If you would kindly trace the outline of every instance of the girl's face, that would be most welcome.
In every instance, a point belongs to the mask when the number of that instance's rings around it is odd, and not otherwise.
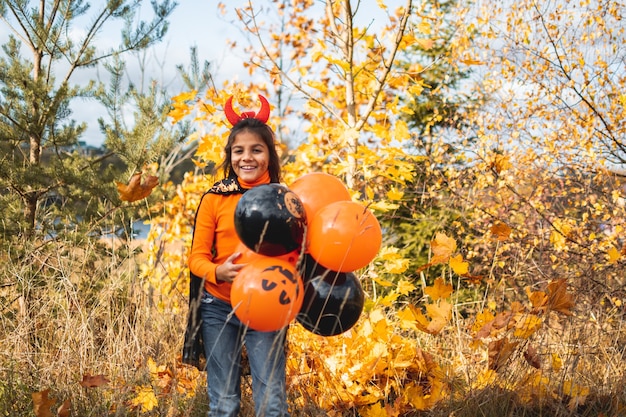
[[[235,136],[231,149],[231,163],[233,170],[238,177],[244,181],[250,183],[254,182],[260,178],[268,169],[270,156],[268,147],[262,139],[257,135],[248,131],[242,131]]]

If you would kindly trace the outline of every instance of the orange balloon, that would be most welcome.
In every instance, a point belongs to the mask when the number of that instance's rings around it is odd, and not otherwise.
[[[331,203],[339,201],[351,201],[351,196],[347,188],[341,180],[337,177],[329,174],[318,172],[313,172],[300,177],[293,182],[288,188],[298,196],[303,205],[309,222],[320,209]]]
[[[234,263],[239,264],[246,264],[260,258],[271,258],[280,259],[285,261],[294,266],[296,266],[300,256],[300,250],[296,250],[283,255],[273,256],[269,256],[260,254],[254,251],[247,247],[244,243],[240,241],[237,246],[234,252],[238,252],[242,255],[236,259]]]
[[[321,265],[330,270],[341,272],[351,272],[365,266],[373,260],[380,248],[382,241],[382,231],[378,220],[369,209],[356,202],[350,201],[338,201],[320,209],[308,224],[307,236],[308,252]]]
[[[295,267],[282,259],[264,256],[253,260],[242,268],[233,282],[231,289],[231,304],[236,315],[243,324],[255,330],[262,331],[276,331],[286,326],[298,315],[303,302],[304,292],[302,280]]]

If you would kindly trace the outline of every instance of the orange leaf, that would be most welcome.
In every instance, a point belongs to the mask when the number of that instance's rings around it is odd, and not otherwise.
[[[611,247],[608,251],[607,254],[609,258],[609,263],[613,264],[618,262],[621,256],[621,254],[615,247]]]
[[[548,297],[546,293],[542,291],[537,291],[531,292],[527,289],[528,296],[530,301],[532,305],[535,310],[545,310],[548,303]]]
[[[436,263],[430,262],[432,263],[428,263],[417,268],[415,272],[418,273],[427,269],[435,264]]]
[[[492,328],[497,330],[508,326],[511,322],[512,316],[512,312],[501,312],[496,315],[493,319],[483,325],[477,333],[476,332],[475,338],[478,339],[484,338],[490,336]]]
[[[434,255],[431,261],[432,264],[441,263],[447,262],[451,255],[455,252],[457,247],[454,239],[449,237],[443,233],[437,233],[434,240],[431,241],[431,249]]]
[[[71,401],[69,400],[65,400],[58,409],[57,411],[58,417],[70,417],[71,405]]]
[[[473,285],[477,285],[481,284],[484,278],[483,276],[479,275],[462,274],[462,279],[466,280],[469,284]]]
[[[51,406],[54,405],[55,401],[53,398],[49,398],[48,395],[50,390],[46,388],[46,390],[34,393],[31,394],[33,402],[34,413],[36,417],[54,417],[50,409]]]
[[[434,302],[442,298],[447,298],[452,294],[453,290],[452,285],[444,283],[443,279],[437,278],[432,286],[425,287],[424,291]]]
[[[464,275],[468,273],[469,267],[469,263],[464,261],[462,256],[463,255],[459,254],[456,256],[454,256],[450,258],[449,263],[450,266],[455,273],[459,275]]]
[[[549,309],[556,311],[569,316],[573,314],[570,309],[575,305],[571,295],[567,293],[567,283],[565,279],[558,279],[560,280],[553,281],[548,284],[548,305]]]
[[[495,235],[497,241],[506,241],[509,237],[511,232],[511,228],[507,225],[504,223],[498,222],[492,226],[490,230],[493,235]]]
[[[103,386],[109,383],[110,381],[103,375],[97,375],[93,376],[89,374],[84,374],[83,379],[80,383],[80,385],[87,388],[91,388]]]
[[[134,202],[145,198],[151,194],[152,190],[159,182],[157,176],[147,175],[143,184],[141,181],[141,173],[135,173],[131,178],[128,185],[118,182],[116,182],[117,187],[121,200],[124,201]]]
[[[408,306],[413,316],[415,326],[420,330],[433,335],[439,334],[450,320],[452,313],[452,305],[443,300],[438,304],[430,304],[426,305],[426,310],[428,315],[431,319],[425,316],[419,309],[412,305]],[[406,315],[404,315],[403,320],[407,319]]]

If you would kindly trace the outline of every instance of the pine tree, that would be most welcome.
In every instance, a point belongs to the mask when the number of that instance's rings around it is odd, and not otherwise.
[[[81,0],[32,1],[22,0],[1,0],[0,5],[0,24],[11,33],[0,57],[0,165],[0,210],[3,214],[2,239],[21,237],[30,239],[56,235],[63,229],[84,228],[94,232],[94,225],[99,228],[113,206],[120,203],[114,187],[112,165],[105,162],[115,156],[127,156],[125,162],[128,169],[137,169],[136,165],[148,162],[169,143],[159,140],[159,132],[143,130],[144,136],[151,133],[150,147],[134,140],[132,135],[118,135],[118,139],[127,142],[109,147],[108,153],[89,154],[79,143],[86,128],[85,123],[78,123],[73,119],[70,105],[78,100],[101,100],[109,110],[119,116],[111,106],[120,102],[106,102],[102,84],[93,80],[83,83],[78,82],[79,75],[101,63],[110,62],[109,68],[119,67],[122,54],[147,49],[162,39],[167,30],[167,19],[176,5],[168,0],[151,2],[154,16],[148,21],[136,20],[143,2],[116,0],[88,3]],[[135,132],[149,125],[163,124],[153,118],[159,109],[145,105],[136,116]],[[105,35],[105,28],[121,26],[121,41],[116,48],[102,49],[96,42]],[[132,152],[123,153],[125,149],[140,153],[141,157],[132,158]],[[109,91],[120,92],[120,85],[112,85]],[[143,97],[148,100],[155,98],[152,91]],[[153,120],[146,119],[147,114],[152,114]],[[136,94],[137,104],[141,98]]]

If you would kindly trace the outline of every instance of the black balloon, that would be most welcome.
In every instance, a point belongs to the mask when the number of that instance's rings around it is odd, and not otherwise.
[[[350,272],[343,273],[330,270],[318,264],[310,255],[306,255],[302,276],[305,290],[303,304],[296,319],[304,328],[316,334],[324,336],[332,336],[340,334],[348,330],[354,326],[362,313],[364,302],[364,293],[358,279],[354,273]]]
[[[285,186],[278,184],[265,184],[246,191],[236,206],[234,218],[236,232],[243,243],[253,251],[266,256],[280,256],[301,248],[306,226],[306,216],[303,205],[298,196]]]

